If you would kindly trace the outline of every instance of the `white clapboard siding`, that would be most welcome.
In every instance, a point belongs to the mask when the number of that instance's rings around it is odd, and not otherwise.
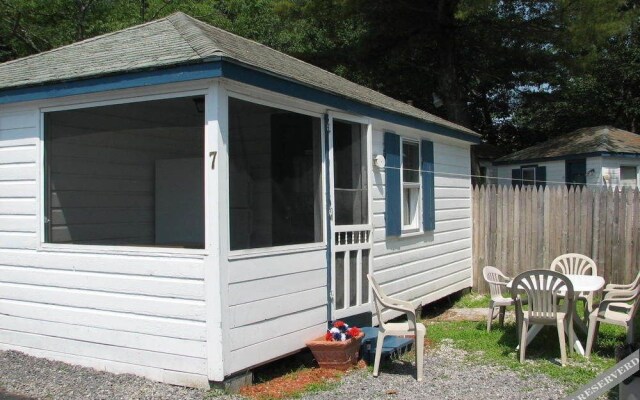
[[[9,232],[28,232],[35,233],[37,228],[36,217],[31,215],[0,215],[0,231]]]
[[[229,278],[228,299],[230,324],[228,365],[224,366],[227,374],[269,361],[305,347],[305,342],[312,337],[321,335],[326,330],[327,312],[327,280],[326,249],[229,261]]]
[[[27,163],[22,163],[4,164],[0,165],[0,181],[11,181],[34,180],[37,175],[37,167],[35,162],[31,162]]]
[[[164,382],[192,386],[207,387],[207,337],[205,317],[204,255],[172,254],[170,250],[165,253],[141,254],[130,248],[130,254],[91,253],[81,247],[64,250],[53,245],[41,247],[38,231],[38,177],[42,167],[38,154],[38,112],[31,111],[12,114],[0,113],[0,349],[10,349],[118,373],[133,373]],[[139,160],[148,160],[138,151],[127,152],[126,146],[103,154],[97,146],[82,147],[82,138],[75,137],[73,144],[58,146],[61,170],[68,171],[67,175],[53,174],[51,206],[66,208],[54,210],[51,216],[55,234],[64,234],[71,238],[65,230],[69,225],[87,223],[101,225],[103,235],[128,233],[154,236],[149,226],[153,221],[153,165],[141,166]],[[150,145],[163,150],[164,154],[175,154],[180,145],[176,139],[164,144],[159,138]],[[108,179],[98,176],[106,171],[128,175],[123,179]],[[121,207],[122,219],[115,218],[104,207]],[[139,136],[133,140],[142,150],[148,138]],[[112,143],[127,145],[126,137],[119,134],[119,140]],[[108,132],[99,135],[105,143],[110,140]],[[82,234],[86,237],[97,237],[90,231]],[[86,164],[72,164],[79,158]]]
[[[110,329],[92,327],[80,325],[73,323],[62,323],[10,316],[0,314],[0,326],[12,331],[76,340],[86,342],[99,342],[103,344],[120,347],[193,357],[202,358],[206,350],[206,343],[198,340],[186,340],[154,335],[126,332]]]
[[[84,290],[39,286],[27,284],[19,284],[0,282],[0,291],[2,298],[7,299],[68,306],[101,310],[131,313],[154,316],[161,316],[199,321],[204,320],[204,303],[200,301],[156,297]]]
[[[37,320],[64,323],[70,323],[83,326],[107,329],[116,332],[128,332],[193,341],[204,342],[206,338],[205,325],[203,321],[192,321],[181,319],[175,319],[163,317],[144,316],[140,315],[63,306],[3,299],[0,299],[0,314]]]
[[[111,255],[107,256],[90,253],[77,253],[57,251],[40,251],[39,252],[21,251],[2,251],[1,261],[3,265],[20,266],[35,268],[95,272],[107,274],[115,274],[148,276],[182,278],[204,280],[204,266],[202,257],[192,256],[194,257],[167,254],[163,255]]]
[[[16,181],[0,181],[0,198],[35,198],[38,189],[35,180],[20,180]]]
[[[232,357],[224,361],[228,364],[224,366],[231,371],[241,371],[256,365],[267,361],[276,359],[297,351],[305,347],[308,340],[321,336],[326,330],[326,316],[323,321],[314,326],[276,336],[264,342],[259,343],[236,350],[232,352]]]
[[[427,304],[471,285],[471,195],[469,174],[470,170],[469,148],[463,145],[457,146],[441,143],[436,140],[434,144],[435,193],[436,227],[434,232],[425,232],[424,234],[398,238],[387,238],[385,228],[385,174],[383,170],[376,170],[373,176],[373,266],[376,276],[386,293],[417,303]],[[373,154],[383,154],[383,133],[374,129]],[[384,318],[396,317],[397,313],[387,313]],[[395,131],[402,136],[402,128]]]
[[[200,373],[206,369],[206,360],[202,358],[189,357],[151,351],[131,349],[122,347],[55,337],[15,331],[7,329],[0,329],[0,343],[9,344],[25,347],[53,351],[58,351],[74,355],[86,356],[115,361],[190,373]]]
[[[36,162],[37,156],[37,150],[35,145],[29,144],[30,145],[7,147],[0,147],[0,165],[15,164],[28,164]]]
[[[248,303],[237,305],[232,307],[230,326],[233,328],[245,326],[268,320],[274,319],[284,315],[292,314],[301,310],[305,310],[310,309],[319,305],[324,305],[327,298],[327,292],[326,287],[319,287],[288,295],[285,303],[280,296],[261,301],[261,308],[256,307],[254,303]]]
[[[37,268],[30,268],[0,265],[0,282],[35,285],[60,288],[81,289],[94,291],[145,295],[161,297],[197,300],[204,300],[204,288],[201,281],[197,280],[168,278],[147,277],[86,272],[55,270],[45,270]]]

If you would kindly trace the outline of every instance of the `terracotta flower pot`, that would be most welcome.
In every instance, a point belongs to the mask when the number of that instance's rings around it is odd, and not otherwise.
[[[317,338],[306,343],[307,347],[309,347],[320,367],[330,369],[346,370],[357,364],[358,358],[358,354],[361,342],[364,336],[364,332],[357,336],[357,337],[343,341],[326,341],[324,336]]]

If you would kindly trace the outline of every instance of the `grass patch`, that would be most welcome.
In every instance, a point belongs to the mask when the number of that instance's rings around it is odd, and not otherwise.
[[[437,345],[446,340],[452,341],[455,347],[466,351],[469,362],[486,363],[503,366],[518,372],[525,376],[535,374],[543,374],[561,382],[571,390],[589,382],[599,374],[615,364],[615,347],[624,343],[626,336],[624,328],[608,324],[600,324],[598,338],[589,361],[578,354],[568,355],[568,364],[565,368],[560,365],[560,352],[556,326],[544,327],[528,347],[526,351],[525,363],[519,363],[519,352],[515,351],[518,344],[515,322],[507,323],[502,328],[495,321],[491,332],[486,333],[486,321],[476,322],[442,322],[430,323],[427,318],[427,337]],[[488,308],[489,297],[472,293],[468,293],[453,301],[452,308]],[[578,337],[582,344],[586,345],[586,336],[578,330]],[[582,316],[582,304],[578,303],[578,314]],[[640,328],[640,319],[636,317],[636,326]]]

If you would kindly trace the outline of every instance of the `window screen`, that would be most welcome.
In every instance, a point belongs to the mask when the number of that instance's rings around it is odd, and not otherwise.
[[[204,248],[204,187],[203,144],[204,116],[202,112],[204,97],[181,98],[114,105],[44,113],[45,169],[45,241],[51,243]]]
[[[319,118],[229,98],[229,156],[230,244],[231,250],[249,249],[318,242],[322,241],[321,134]]]

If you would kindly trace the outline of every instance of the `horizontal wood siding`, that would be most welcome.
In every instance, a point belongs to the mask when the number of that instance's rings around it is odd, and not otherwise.
[[[168,383],[207,387],[206,342],[204,286],[204,256],[160,254],[134,255],[99,254],[39,248],[38,209],[38,173],[40,166],[38,154],[38,114],[35,110],[9,114],[0,114],[0,350],[10,349],[117,373],[132,373]],[[60,223],[85,217],[86,210],[75,210],[65,215],[53,215]],[[92,180],[76,177],[66,182],[68,191],[75,185],[92,185]],[[134,214],[130,215],[135,222],[149,222],[150,215],[143,213],[136,219]],[[106,216],[98,212],[92,215],[95,220],[107,223]],[[95,202],[102,202],[105,198],[96,193]],[[127,188],[134,194],[137,190],[132,186]],[[111,182],[116,187],[122,182]]]
[[[383,170],[374,167],[373,182],[373,222],[374,226],[373,267],[376,277],[387,294],[416,303],[427,304],[471,285],[471,193],[468,175],[470,170],[469,148],[455,146],[434,141],[436,227],[435,231],[398,238],[387,238],[385,232],[385,174]],[[374,129],[373,144],[373,154],[383,154],[383,133]],[[402,130],[397,130],[398,134],[403,135]],[[410,137],[419,137],[415,133]],[[395,316],[391,312],[388,317]]]
[[[327,317],[327,285],[326,250],[315,250],[291,254],[285,254],[230,261],[228,266],[229,276],[228,298],[229,310],[229,342],[230,356],[225,366],[227,375],[277,358],[305,347],[305,342],[325,332]]]

